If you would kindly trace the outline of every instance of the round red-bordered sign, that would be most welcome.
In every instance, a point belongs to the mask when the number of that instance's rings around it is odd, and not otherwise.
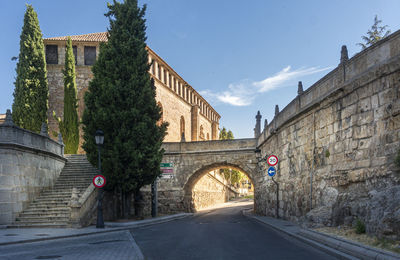
[[[271,155],[267,158],[267,162],[270,166],[274,166],[278,164],[278,157],[274,155]]]
[[[93,183],[95,187],[100,188],[104,187],[106,183],[106,180],[104,176],[102,175],[96,175],[93,179]]]

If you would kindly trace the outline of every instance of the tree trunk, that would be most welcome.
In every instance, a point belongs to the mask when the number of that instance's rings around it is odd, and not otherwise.
[[[143,218],[143,198],[142,194],[140,190],[136,190],[134,195],[135,195],[134,201],[135,211],[135,216],[141,218]]]

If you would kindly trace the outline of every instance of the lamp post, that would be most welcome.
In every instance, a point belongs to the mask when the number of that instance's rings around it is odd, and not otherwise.
[[[103,197],[103,188],[99,188],[98,195],[98,200],[97,215],[97,219],[96,228],[104,228],[103,211],[102,203]],[[99,172],[101,175],[101,146],[103,145],[104,139],[104,134],[102,130],[97,130],[95,134],[95,139],[98,149],[98,164]]]

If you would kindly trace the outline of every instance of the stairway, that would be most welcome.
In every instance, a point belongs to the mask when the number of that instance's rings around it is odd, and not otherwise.
[[[78,189],[80,196],[86,190],[92,181],[93,177],[98,173],[96,168],[93,167],[87,160],[85,155],[65,155],[67,161],[59,177],[55,182],[54,186],[43,190],[37,198],[21,213],[19,215],[13,225],[9,226],[10,227],[67,227],[70,216],[70,209],[69,204],[72,193],[72,188],[74,187]]]

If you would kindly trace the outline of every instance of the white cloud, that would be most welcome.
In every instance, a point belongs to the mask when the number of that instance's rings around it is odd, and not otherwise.
[[[300,68],[292,71],[291,66],[287,66],[277,73],[264,79],[265,80],[257,81],[243,80],[237,83],[229,84],[227,91],[220,92],[218,93],[214,93],[209,90],[201,91],[200,94],[211,100],[216,100],[220,102],[235,106],[247,106],[251,104],[255,98],[259,93],[263,93],[282,87],[286,86],[290,84],[295,84],[295,81],[304,76],[313,74],[324,71],[330,69],[330,67],[326,68],[311,67],[309,68]]]

